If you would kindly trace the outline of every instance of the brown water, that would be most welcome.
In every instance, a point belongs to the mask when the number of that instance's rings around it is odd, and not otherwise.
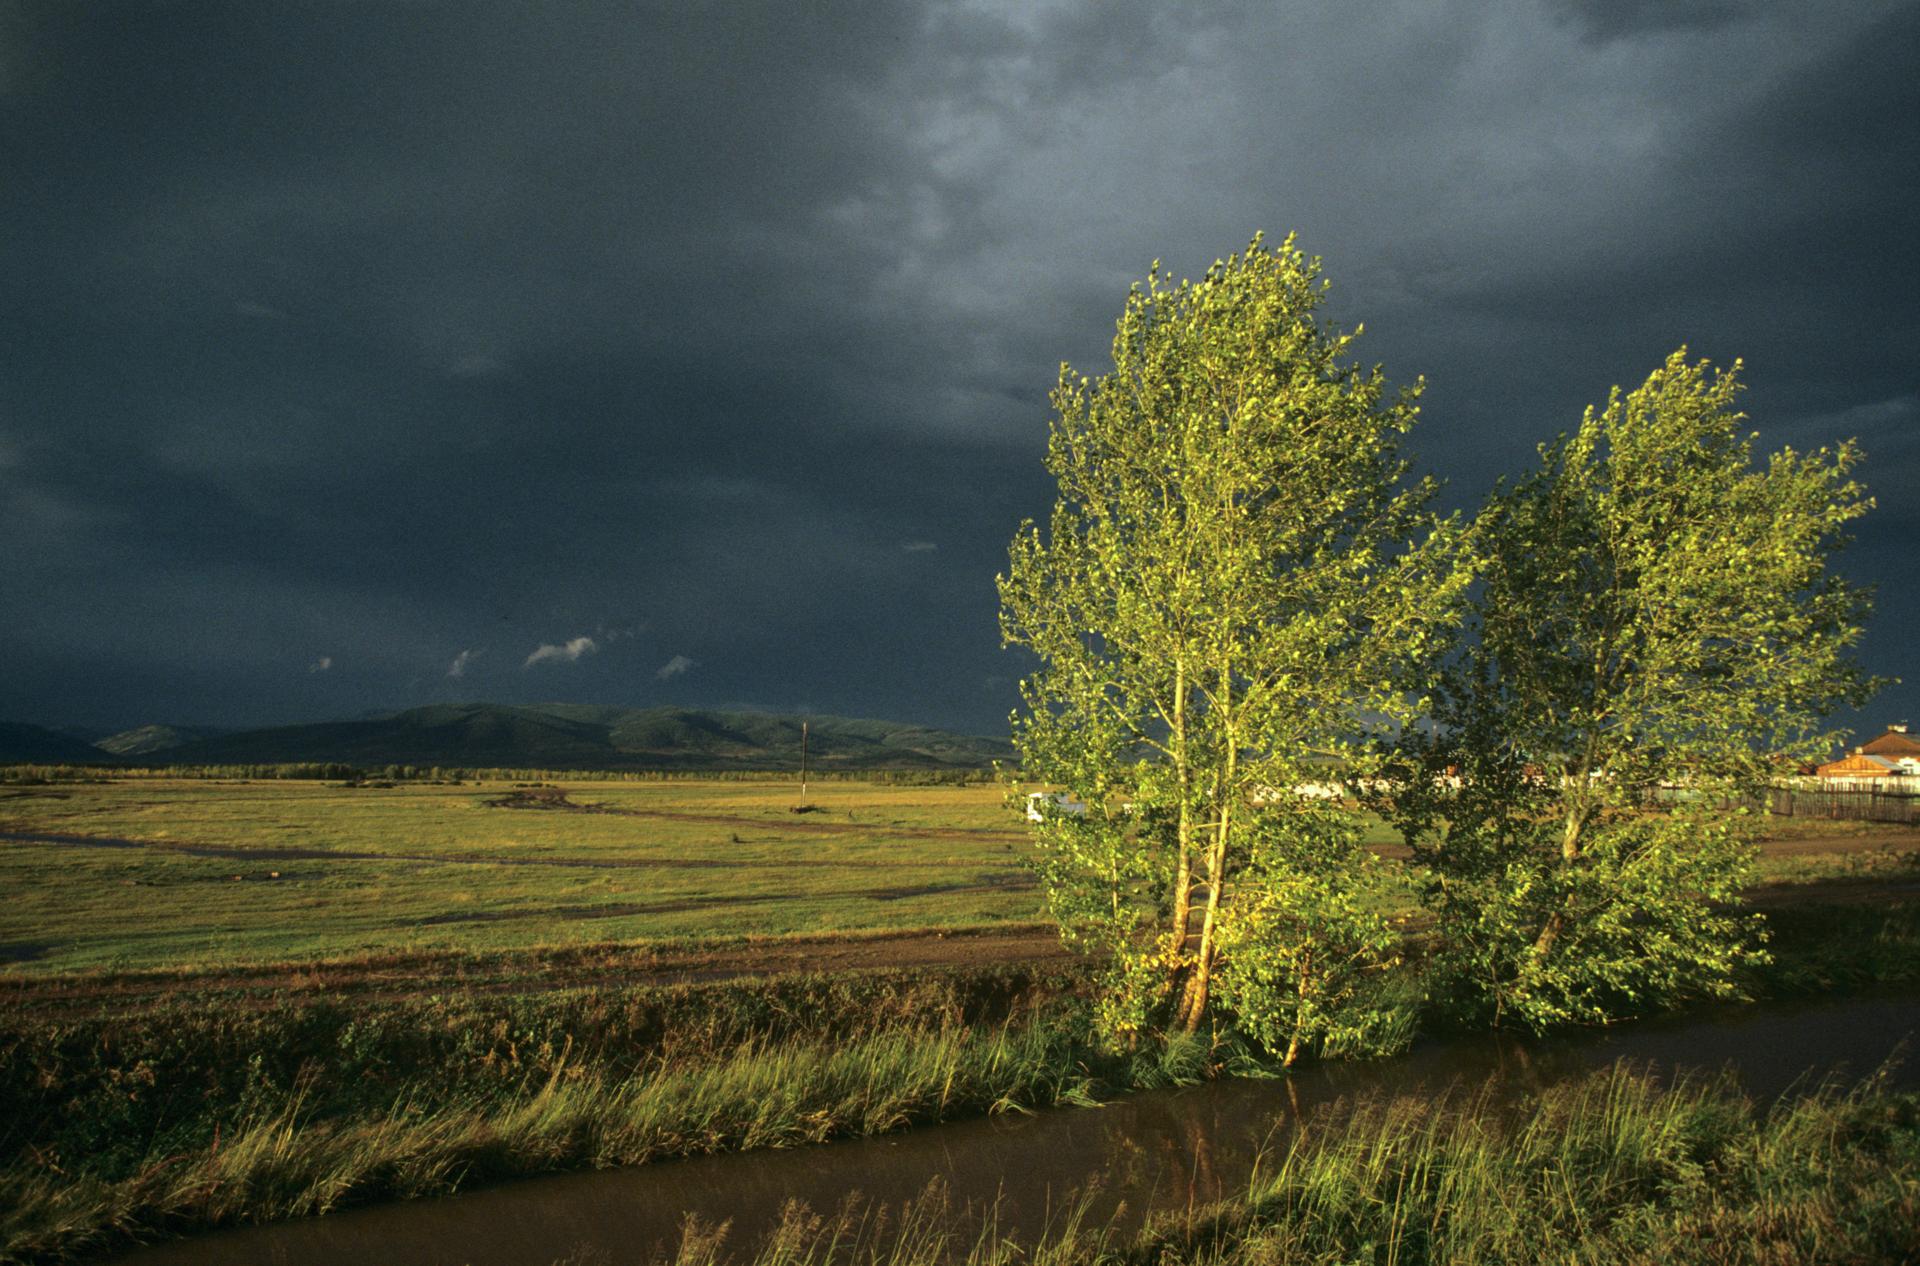
[[[1425,1047],[1397,1060],[1317,1066],[1282,1081],[1227,1080],[1184,1090],[1134,1095],[1098,1109],[1068,1109],[926,1127],[888,1137],[533,1179],[448,1197],[345,1211],[325,1218],[217,1233],[139,1251],[119,1259],[118,1266],[312,1266],[359,1263],[399,1266],[546,1266],[559,1260],[626,1263],[670,1255],[686,1216],[732,1224],[729,1245],[748,1246],[774,1224],[790,1199],[830,1212],[853,1194],[895,1207],[939,1181],[962,1208],[993,1209],[1001,1230],[1032,1235],[1083,1189],[1098,1185],[1094,1218],[1185,1208],[1244,1190],[1257,1159],[1301,1115],[1346,1096],[1433,1094],[1455,1083],[1493,1082],[1504,1097],[1518,1098],[1624,1058],[1665,1073],[1732,1066],[1749,1093],[1767,1099],[1787,1092],[1810,1071],[1870,1072],[1920,1033],[1920,996],[1893,996],[1785,1006],[1734,1008],[1542,1042],[1486,1038]],[[1894,1085],[1920,1087],[1920,1067],[1896,1068]]]

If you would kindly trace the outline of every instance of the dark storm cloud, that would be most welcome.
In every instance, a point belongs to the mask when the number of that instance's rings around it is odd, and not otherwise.
[[[1914,160],[1916,6],[1552,3],[1342,8],[970,5],[27,5],[0,27],[0,269],[9,289],[0,377],[0,529],[8,542],[0,713],[56,721],[278,721],[452,697],[799,705],[997,728],[1019,668],[996,650],[992,578],[1015,524],[1051,499],[1038,459],[1057,363],[1098,371],[1125,288],[1155,258],[1190,276],[1264,227],[1326,257],[1339,319],[1368,322],[1363,354],[1431,382],[1418,444],[1467,504],[1614,383],[1637,381],[1676,345],[1749,362],[1750,407],[1766,442],[1811,446],[1860,433],[1881,502],[1848,565],[1882,586],[1886,626],[1913,623],[1904,552],[1915,522]],[[1897,672],[1900,644],[1875,633],[1879,666]]]
[[[1561,11],[1583,27],[1590,39],[1600,42],[1674,31],[1707,30],[1726,25],[1750,14],[1756,6],[1727,0],[1562,0]]]

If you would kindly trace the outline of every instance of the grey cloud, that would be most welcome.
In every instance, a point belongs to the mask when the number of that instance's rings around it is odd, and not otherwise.
[[[687,674],[698,662],[682,654],[676,654],[654,672],[656,679],[664,681]]]
[[[1703,32],[1718,29],[1752,14],[1758,6],[1748,0],[1556,0],[1554,7],[1579,26],[1592,41],[1601,42],[1674,32]]]
[[[448,368],[449,375],[455,378],[471,379],[493,377],[506,371],[506,365],[496,357],[482,354],[474,354],[458,358]]]
[[[1359,354],[1431,383],[1415,443],[1466,503],[1615,382],[1635,380],[1682,341],[1718,360],[1747,355],[1755,426],[1805,447],[1829,424],[1869,431],[1885,521],[1912,512],[1920,458],[1889,425],[1843,419],[1914,391],[1917,214],[1903,175],[1915,166],[1920,8],[1910,4],[1386,3],[1369,14],[1235,2],[1177,12],[1157,4],[715,6],[448,4],[293,8],[262,24],[243,8],[134,2],[112,8],[29,4],[0,141],[0,158],[37,178],[0,183],[10,356],[0,366],[11,451],[0,514],[25,560],[0,579],[0,602],[30,614],[0,634],[0,711],[58,721],[111,713],[281,716],[382,706],[450,645],[553,647],[544,672],[434,676],[438,687],[645,704],[656,681],[628,679],[607,627],[645,610],[635,654],[700,645],[704,663],[674,689],[706,700],[787,698],[986,730],[1003,726],[1018,668],[997,650],[992,579],[1017,521],[1046,514],[1045,398],[1062,359],[1098,373],[1125,289],[1156,256],[1190,276],[1264,227],[1326,257],[1335,321],[1368,323]],[[286,685],[285,662],[324,644],[352,673]],[[567,656],[554,631],[590,630],[605,654]],[[1858,557],[1869,572],[1885,563],[1868,522]],[[1920,618],[1889,585],[1889,619]],[[132,618],[152,626],[147,644],[115,632]]]

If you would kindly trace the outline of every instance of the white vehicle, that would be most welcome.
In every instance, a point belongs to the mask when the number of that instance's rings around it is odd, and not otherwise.
[[[1027,794],[1025,814],[1027,820],[1037,823],[1042,822],[1047,813],[1083,816],[1089,812],[1086,804],[1075,799],[1065,792],[1034,792]]]

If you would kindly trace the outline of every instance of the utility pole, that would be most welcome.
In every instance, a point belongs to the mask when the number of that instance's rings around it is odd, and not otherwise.
[[[808,790],[807,769],[808,722],[803,719],[802,728],[802,746],[800,766],[801,784],[801,803],[805,806]]]

